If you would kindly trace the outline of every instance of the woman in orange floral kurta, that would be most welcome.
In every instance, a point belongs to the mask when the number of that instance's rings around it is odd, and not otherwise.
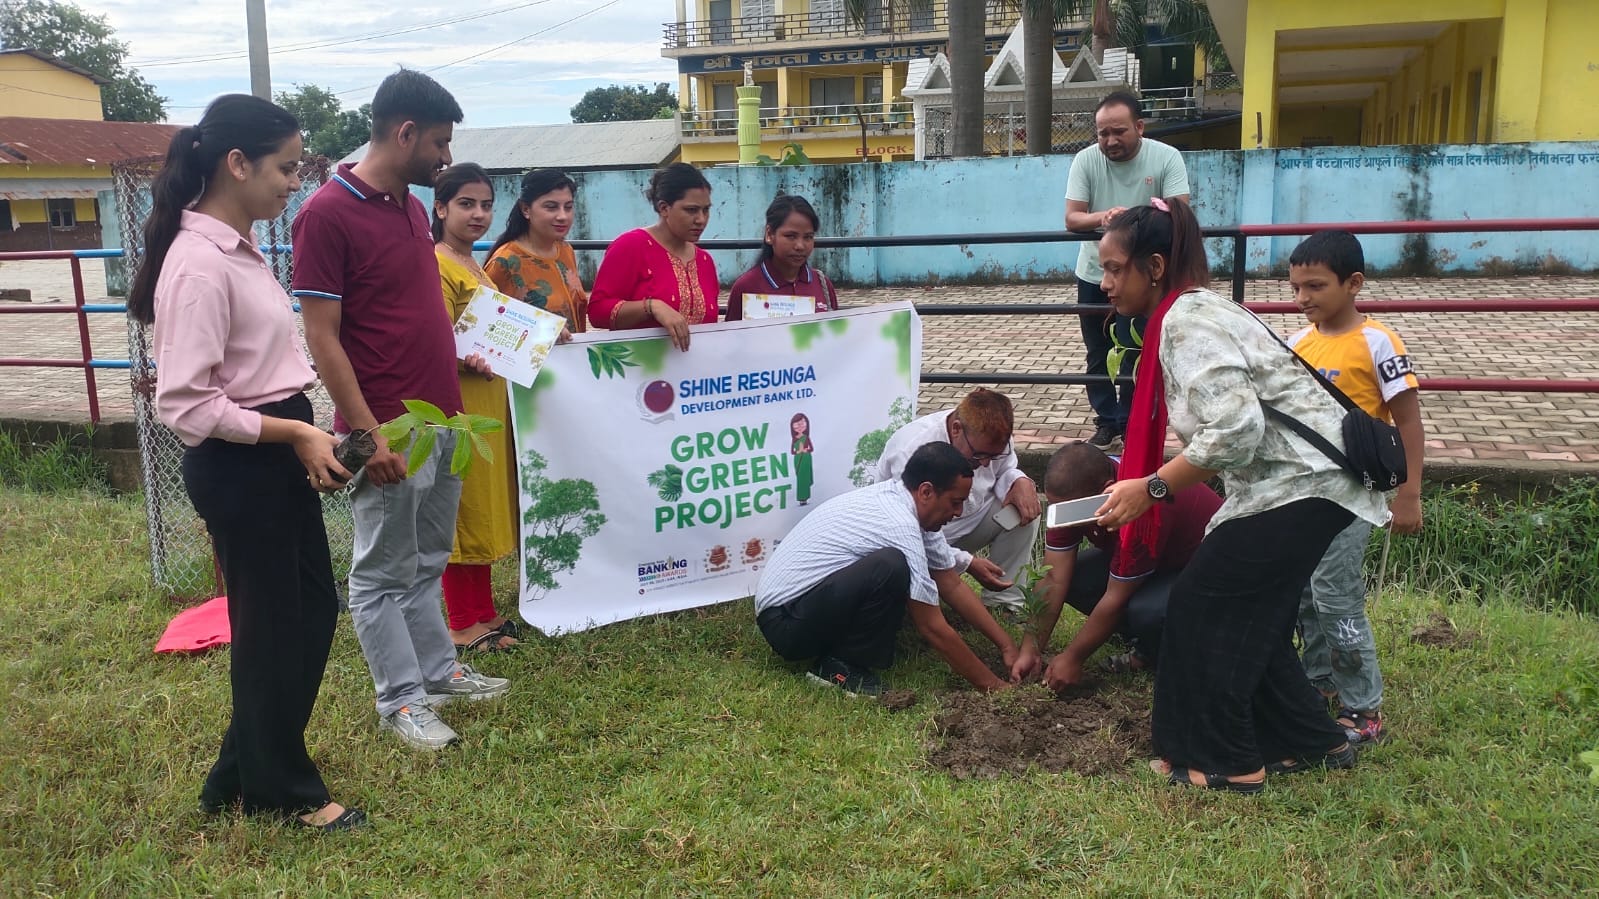
[[[543,169],[530,171],[521,178],[519,199],[510,212],[504,232],[498,238],[485,269],[497,291],[566,317],[568,331],[576,333],[586,330],[587,295],[577,275],[575,253],[565,239],[573,224],[575,183],[561,171]]]

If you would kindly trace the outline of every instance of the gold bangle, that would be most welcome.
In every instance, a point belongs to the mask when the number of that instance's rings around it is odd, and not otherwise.
[[[651,298],[645,298],[643,301],[646,320],[653,320],[653,314],[651,308]]]

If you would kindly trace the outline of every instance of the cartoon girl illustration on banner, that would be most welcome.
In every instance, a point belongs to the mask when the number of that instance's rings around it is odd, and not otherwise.
[[[794,457],[794,465],[796,481],[796,498],[800,506],[807,505],[811,495],[811,491],[814,481],[812,456],[815,450],[810,435],[810,423],[805,413],[796,413],[791,420],[791,452]]]

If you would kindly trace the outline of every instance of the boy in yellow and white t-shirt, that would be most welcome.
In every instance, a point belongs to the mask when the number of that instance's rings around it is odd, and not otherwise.
[[[1391,329],[1358,311],[1354,301],[1364,283],[1362,247],[1352,233],[1324,230],[1303,241],[1290,255],[1290,282],[1296,302],[1311,324],[1289,338],[1289,345],[1369,414],[1395,424],[1404,444],[1409,477],[1392,498],[1390,527],[1398,533],[1413,533],[1421,528],[1420,492],[1424,437],[1415,375],[1402,339]],[[1352,743],[1378,742],[1385,736],[1381,716],[1382,680],[1365,605],[1364,556],[1372,525],[1358,520],[1335,538],[1312,576],[1301,603],[1299,624],[1306,673],[1324,694],[1340,699],[1339,721]]]

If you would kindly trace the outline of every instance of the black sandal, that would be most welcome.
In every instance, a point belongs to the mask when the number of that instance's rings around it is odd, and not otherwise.
[[[328,833],[349,830],[365,826],[368,822],[367,816],[360,809],[346,808],[344,812],[334,819],[324,824],[312,824],[297,815],[292,816],[292,820],[299,826]]]
[[[1207,773],[1203,774],[1204,784],[1196,785],[1190,779],[1190,768],[1173,766],[1168,776],[1168,784],[1174,786],[1196,787],[1248,795],[1261,793],[1265,787],[1264,781],[1256,782],[1242,782],[1230,780],[1223,775]]]
[[[454,644],[458,656],[468,654],[475,651],[485,654],[506,651],[511,647],[502,646],[498,641],[508,635],[498,630],[491,630],[465,644],[459,643]]]
[[[495,630],[502,635],[520,641],[522,638],[522,631],[521,627],[514,619],[507,617]]]
[[[1271,762],[1266,765],[1267,774],[1278,775],[1292,774],[1314,769],[1338,770],[1354,768],[1358,756],[1355,744],[1346,742],[1341,749],[1331,751],[1317,757],[1300,757],[1284,761]]]

